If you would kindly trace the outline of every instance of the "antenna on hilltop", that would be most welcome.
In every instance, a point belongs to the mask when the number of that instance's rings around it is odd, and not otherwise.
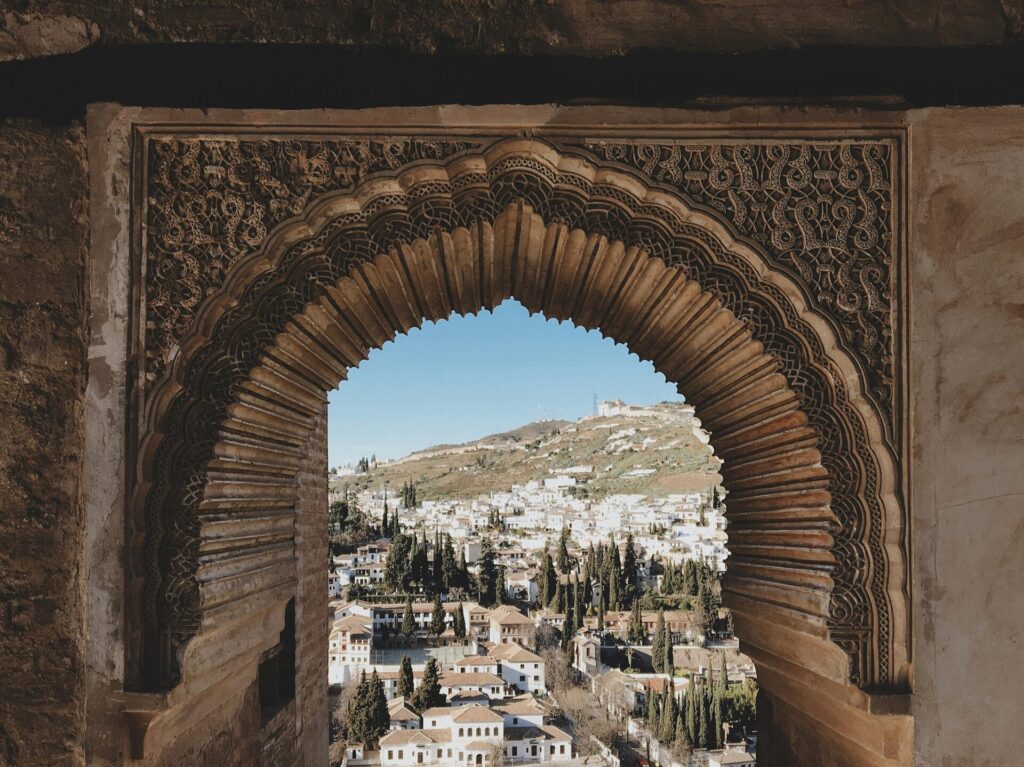
[[[598,411],[598,399],[595,391],[592,398],[592,415],[597,417]]]

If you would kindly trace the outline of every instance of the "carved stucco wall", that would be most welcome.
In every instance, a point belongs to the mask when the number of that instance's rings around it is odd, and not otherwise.
[[[551,136],[552,145],[610,167],[631,168],[696,207],[726,220],[779,270],[799,284],[809,304],[832,321],[843,348],[853,357],[884,430],[884,457],[898,462],[903,437],[901,315],[903,283],[902,194],[903,150],[899,132],[887,131],[875,137],[835,134],[808,140],[745,139],[711,133],[657,140]],[[146,168],[136,183],[145,188],[145,261],[139,278],[145,286],[147,325],[137,341],[145,370],[138,388],[150,430],[168,400],[147,401],[146,389],[164,379],[167,362],[194,329],[197,311],[219,291],[233,264],[260,248],[275,225],[298,215],[318,196],[353,189],[388,172],[482,151],[497,139],[471,134],[460,137],[401,136],[304,139],[146,135],[139,140]],[[793,347],[765,325],[749,295],[708,257],[672,253],[668,243],[638,240],[684,270],[736,311],[775,354],[819,435],[837,524],[833,530],[836,567],[828,622],[830,635],[852,657],[851,680],[869,689],[898,689],[905,684],[907,647],[891,657],[893,637],[907,631],[907,615],[893,615],[892,598],[908,589],[901,563],[893,573],[891,556],[907,557],[898,508],[884,509],[885,494],[900,495],[903,487],[872,455],[863,419],[840,403],[846,395],[838,371],[821,378],[811,367],[829,365],[813,338]],[[201,616],[189,595],[188,540],[198,541],[198,530],[189,519],[162,519],[157,507],[200,498],[204,474],[199,463],[156,479],[152,493],[147,483],[141,527],[166,531],[146,540],[149,568],[159,550],[165,575],[151,573],[145,586],[146,623],[176,624],[177,638],[159,640],[175,647],[194,633]],[[435,182],[415,190],[419,220],[411,220],[412,231],[426,234],[450,215]],[[538,204],[546,194],[526,173],[513,178],[503,193]],[[375,234],[379,244],[353,254],[365,259],[403,233],[397,219]],[[162,447],[163,466],[183,457]],[[192,413],[191,444],[202,438]],[[630,216],[627,199],[612,193],[624,206],[618,216]],[[556,217],[572,212],[553,203]],[[554,183],[578,184],[569,176]]]

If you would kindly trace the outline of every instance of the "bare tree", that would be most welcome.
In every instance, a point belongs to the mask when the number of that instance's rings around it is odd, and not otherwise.
[[[545,662],[546,685],[555,693],[572,685],[572,672],[565,655],[556,647],[547,647],[540,650],[540,654]]]

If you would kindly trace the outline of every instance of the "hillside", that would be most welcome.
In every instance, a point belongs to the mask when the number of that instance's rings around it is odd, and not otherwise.
[[[381,487],[385,481],[396,491],[407,481],[415,482],[420,500],[473,498],[493,491],[509,490],[510,485],[548,477],[572,467],[593,466],[593,472],[576,474],[590,498],[599,499],[609,493],[642,493],[653,497],[708,488],[722,481],[717,472],[720,463],[706,443],[706,434],[697,430],[690,408],[682,404],[665,404],[643,409],[643,415],[591,416],[575,421],[541,421],[460,445],[440,445],[416,452],[400,460],[345,479],[353,491]]]

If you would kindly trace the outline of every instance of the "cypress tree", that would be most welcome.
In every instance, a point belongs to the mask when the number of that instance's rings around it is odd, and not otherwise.
[[[685,723],[688,739],[694,747],[699,747],[698,740],[698,726],[697,702],[699,695],[699,687],[691,685],[685,700]]]
[[[369,686],[365,672],[363,671],[353,697],[349,700],[347,715],[348,739],[353,742],[365,743],[367,739],[368,725],[367,715],[369,706]]]
[[[567,548],[567,544],[569,536],[569,531],[567,527],[563,527],[561,533],[559,541],[558,558],[558,564],[559,572],[563,575],[568,574],[571,562]]]
[[[637,595],[638,565],[636,549],[632,533],[628,533],[627,538],[622,573],[622,592],[621,597],[624,605],[631,605]]]
[[[402,656],[397,687],[397,695],[404,697],[408,702],[415,691],[414,679],[411,661],[408,655],[403,654]]]
[[[442,556],[442,575],[443,589],[447,591],[458,585],[459,576],[457,563],[450,534],[445,534]]]
[[[613,540],[610,546],[611,566],[610,579],[614,586],[616,597],[615,603],[627,606],[625,600],[625,586],[623,576],[622,563],[618,546]]]
[[[456,637],[463,640],[466,636],[466,625],[462,602],[459,602],[453,617],[453,630]]]
[[[613,563],[609,568],[608,579],[609,586],[608,603],[609,610],[616,611],[621,610],[618,585],[618,577]]]
[[[411,596],[407,596],[401,631],[401,632],[408,643],[416,629],[412,605],[412,601]]]
[[[711,702],[711,714],[709,718],[711,725],[714,738],[714,748],[723,748],[723,705],[722,690],[720,685],[716,684],[713,690]]]
[[[557,613],[565,613],[565,597],[560,578],[556,583],[554,602],[554,611]]]
[[[445,612],[441,600],[440,593],[435,598],[430,627],[431,634],[438,638],[445,631]]]
[[[660,722],[660,710],[658,704],[658,697],[652,690],[648,694],[648,703],[645,720],[649,728],[653,732]]]
[[[670,679],[666,689],[665,702],[660,718],[658,734],[658,739],[666,744],[670,744],[674,738],[676,726],[675,722],[676,716],[676,703],[674,695],[674,690]]]
[[[603,633],[605,629],[605,613],[603,609],[599,609],[597,615],[597,627],[599,632]]]
[[[495,587],[495,603],[500,605],[505,603],[507,596],[505,577],[505,567],[500,565],[497,569],[497,573]]]
[[[556,584],[556,576],[552,559],[545,546],[542,556],[541,578],[539,599],[541,605],[550,606],[553,601]]]
[[[695,733],[694,744],[697,748],[707,748],[709,744],[707,740],[707,710],[706,697],[702,686],[697,688],[694,702],[696,713]]]
[[[435,531],[433,547],[432,576],[432,582],[433,588],[436,592],[440,592],[444,590],[443,564],[443,549],[440,531]]]
[[[670,675],[674,674],[674,652],[671,632],[666,627],[664,646],[664,655],[662,663],[663,672]]]
[[[598,575],[599,587],[598,612],[603,614],[608,611],[609,607],[610,587],[608,575],[608,568],[603,565],[599,565]]]
[[[630,644],[641,645],[646,641],[647,635],[643,622],[640,603],[637,599],[633,605],[633,609],[630,618],[628,629],[628,640]]]
[[[459,563],[458,568],[458,581],[457,585],[463,589],[468,588],[470,581],[468,566],[465,557],[465,547],[460,547]]]
[[[585,610],[584,605],[584,598],[583,590],[581,586],[578,571],[574,577],[573,593],[574,599],[573,603],[574,621],[574,630],[583,627]]]
[[[681,713],[676,717],[676,725],[674,739],[674,745],[678,752],[687,752],[691,750],[690,744],[687,737],[684,719]]]
[[[494,549],[490,539],[484,539],[479,567],[480,591],[480,601],[484,606],[491,607],[495,604],[496,598],[497,572]]]
[[[390,724],[390,719],[383,684],[375,669],[369,685],[369,703],[367,715],[368,726],[366,743],[370,749],[376,749],[379,738],[388,732]]]
[[[562,650],[567,652],[571,644],[572,638],[575,632],[574,624],[573,605],[572,599],[566,599],[565,617],[562,632],[562,639],[561,646]]]
[[[693,559],[687,559],[683,568],[683,581],[682,588],[685,594],[693,596],[697,594],[697,586],[696,567]]]
[[[663,610],[659,609],[654,638],[652,645],[652,664],[655,672],[664,672],[666,630]]]
[[[441,694],[439,679],[439,673],[436,659],[431,657],[427,662],[421,684],[413,696],[413,707],[419,714],[429,708],[444,705],[446,701],[445,696]]]
[[[388,512],[387,507],[385,502],[381,524],[381,530],[382,536],[390,537],[390,530],[388,518]]]
[[[710,685],[704,688],[704,715],[703,719],[704,729],[704,734],[703,739],[705,744],[705,748],[713,748],[716,742],[712,708],[712,691]]]

